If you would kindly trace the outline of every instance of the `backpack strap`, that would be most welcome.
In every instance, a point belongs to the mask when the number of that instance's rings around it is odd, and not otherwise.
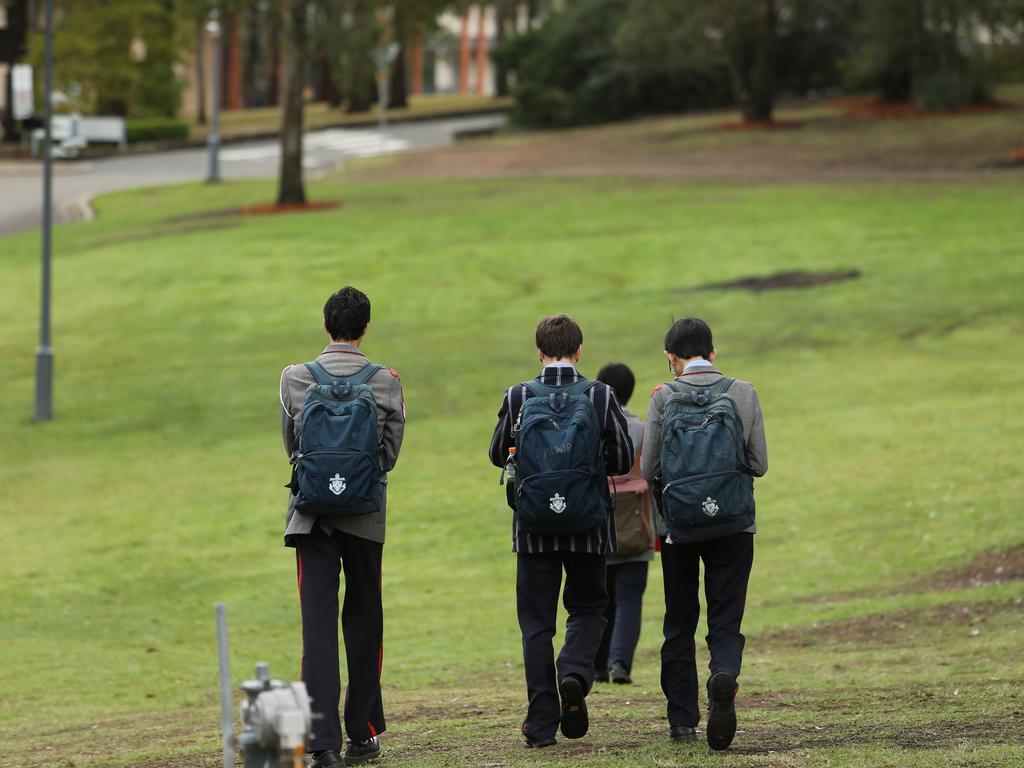
[[[687,381],[681,381],[677,379],[666,383],[666,386],[670,388],[673,392],[679,393],[685,391],[676,385],[685,385],[694,389],[705,389],[712,391],[724,384],[716,394],[726,394],[737,379],[723,376],[720,380],[716,381],[709,385],[697,384]]]
[[[329,385],[333,383],[335,379],[320,363],[315,360],[304,364],[318,384]]]
[[[319,385],[330,385],[336,382],[343,383],[350,383],[356,385],[364,384],[383,367],[370,362],[353,374],[345,376],[337,376],[330,373],[317,361],[310,361],[304,365]]]
[[[558,388],[544,384],[534,379],[523,382],[523,384],[532,395],[538,397],[553,393],[558,390]]]
[[[383,368],[381,365],[367,363],[365,366],[355,373],[345,377],[339,377],[350,383],[357,385],[365,384],[370,378]]]

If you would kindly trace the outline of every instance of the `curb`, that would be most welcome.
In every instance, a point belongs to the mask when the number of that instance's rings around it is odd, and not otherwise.
[[[114,157],[126,157],[150,153],[203,148],[207,147],[207,139],[190,139],[176,141],[142,142],[130,145],[124,150],[112,148],[102,148],[95,151],[88,151],[75,158],[62,158],[71,163]],[[419,114],[389,117],[389,126],[422,122],[507,114],[512,107],[493,107],[489,106],[459,111],[443,112],[432,114]],[[305,130],[304,135],[326,130],[368,128],[377,128],[378,122],[375,117],[350,121],[341,121],[319,125]],[[275,129],[271,131],[261,131],[220,137],[220,146],[257,141],[265,141],[280,138],[280,131]],[[20,163],[39,162],[38,158],[9,158],[6,162],[0,154],[0,166],[5,162]]]

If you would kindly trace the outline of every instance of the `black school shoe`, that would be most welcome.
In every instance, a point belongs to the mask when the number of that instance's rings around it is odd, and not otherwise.
[[[563,736],[569,739],[577,739],[586,735],[589,725],[587,706],[585,700],[585,692],[581,680],[575,676],[569,675],[560,682],[559,689],[561,700],[561,717],[560,726]]]
[[[556,740],[554,737],[550,737],[542,739],[532,739],[524,734],[525,743],[527,748],[534,748],[539,749],[548,747],[556,744]]]
[[[348,740],[344,756],[344,766],[358,765],[378,758],[381,752],[381,744],[379,738],[375,736],[365,741],[357,742]]]
[[[335,750],[325,750],[312,753],[313,760],[310,768],[341,768],[342,762],[339,752]]]
[[[709,680],[707,685],[709,700],[707,727],[707,741],[712,750],[720,751],[728,748],[732,742],[736,732],[737,724],[734,701],[738,688],[734,678],[726,672],[720,672],[713,675]]]
[[[616,684],[632,684],[630,673],[622,662],[614,662],[609,669],[611,681]]]
[[[696,728],[682,725],[671,725],[670,730],[669,737],[672,742],[695,742],[697,738],[696,733]]]
[[[527,732],[527,725],[524,721],[521,726],[521,731],[525,740],[527,748],[543,748],[551,746],[556,743],[554,736],[543,738],[532,738]]]
[[[595,669],[595,683],[606,683],[610,682],[609,672],[608,669]]]

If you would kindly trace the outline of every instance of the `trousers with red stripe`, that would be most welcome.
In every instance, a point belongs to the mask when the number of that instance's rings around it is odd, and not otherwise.
[[[339,709],[341,694],[338,629],[340,574],[344,570],[345,592],[341,613],[341,622],[347,666],[347,685],[344,704],[345,731],[349,739],[361,742],[385,731],[385,725],[380,684],[383,641],[383,618],[380,577],[383,545],[336,530],[328,534],[318,523],[309,534],[295,536],[303,641],[302,676],[311,697],[314,716],[313,735],[308,746],[309,751],[341,750],[343,741]]]

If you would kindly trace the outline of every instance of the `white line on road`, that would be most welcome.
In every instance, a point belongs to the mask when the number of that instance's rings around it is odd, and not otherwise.
[[[309,135],[304,142],[304,149],[306,153],[326,151],[355,156],[366,157],[403,151],[409,148],[410,142],[406,140],[393,138],[379,132],[347,130],[328,130]],[[280,146],[276,144],[267,144],[254,147],[227,149],[221,151],[221,159],[228,162],[238,162],[271,160],[280,157]],[[304,165],[317,165],[306,158]]]

